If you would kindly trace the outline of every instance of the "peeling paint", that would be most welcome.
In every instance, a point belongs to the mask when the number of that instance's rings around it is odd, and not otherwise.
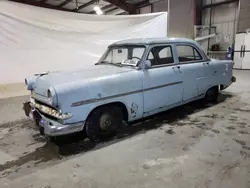
[[[133,117],[134,119],[136,117],[137,113],[138,105],[136,103],[132,103],[130,110]]]

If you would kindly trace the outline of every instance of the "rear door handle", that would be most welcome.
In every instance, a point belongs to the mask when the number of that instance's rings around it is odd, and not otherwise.
[[[242,57],[243,49],[243,45],[241,45],[240,57]]]
[[[173,66],[175,67],[171,67],[174,69],[180,69],[180,66]]]
[[[209,65],[209,62],[204,62],[203,65]]]
[[[177,71],[181,72],[180,67],[181,66],[175,66],[171,68],[175,71]]]
[[[245,54],[246,48],[244,44],[243,51],[243,57],[245,57]]]

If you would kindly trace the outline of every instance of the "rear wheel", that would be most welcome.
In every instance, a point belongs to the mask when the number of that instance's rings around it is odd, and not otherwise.
[[[217,102],[218,94],[219,94],[219,90],[218,86],[214,86],[216,87],[213,87],[207,90],[205,97],[206,102]]]
[[[119,107],[110,105],[111,106],[106,106],[98,108],[92,112],[91,113],[87,119],[85,126],[85,130],[88,137],[93,141],[97,142],[112,136],[115,135],[116,131],[120,128],[122,127],[123,118],[122,111]]]

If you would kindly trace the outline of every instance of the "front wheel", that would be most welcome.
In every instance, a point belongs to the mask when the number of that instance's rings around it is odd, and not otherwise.
[[[90,140],[97,142],[112,136],[115,135],[116,131],[122,126],[123,117],[122,115],[122,111],[119,107],[113,106],[103,106],[105,107],[100,107],[95,110],[91,113],[87,119],[85,126],[85,129],[86,133]]]

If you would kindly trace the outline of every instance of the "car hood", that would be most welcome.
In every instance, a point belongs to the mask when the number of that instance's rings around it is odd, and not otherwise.
[[[97,78],[108,76],[125,72],[132,71],[133,69],[129,67],[119,67],[111,65],[95,65],[95,66],[87,68],[80,70],[62,71],[54,72],[50,72],[45,74],[41,74],[41,75],[37,77],[35,84],[34,92],[39,95],[46,96],[47,96],[47,90],[51,87],[57,86],[63,84],[71,82],[80,81],[86,81],[92,79],[99,79]]]

